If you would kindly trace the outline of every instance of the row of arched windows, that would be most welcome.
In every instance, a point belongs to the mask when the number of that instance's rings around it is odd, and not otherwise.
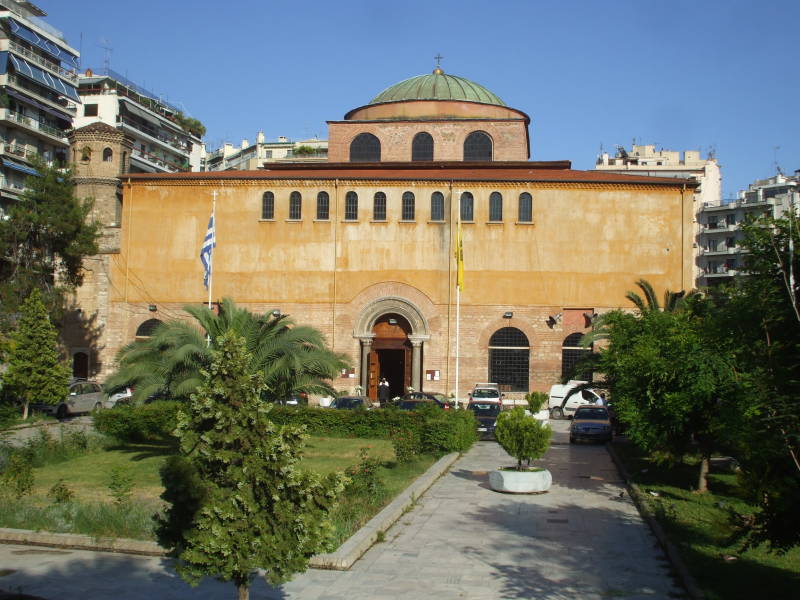
[[[381,162],[381,143],[378,137],[370,133],[360,133],[350,143],[350,162]],[[488,133],[481,131],[474,131],[467,135],[463,143],[463,161],[491,161],[493,157],[493,142]],[[419,132],[413,138],[411,148],[411,161],[434,161],[434,140],[431,134],[427,132]]]
[[[505,327],[496,331],[490,338],[488,350],[488,372],[489,380],[498,384],[501,390],[510,391],[529,391],[530,347],[527,336],[519,329],[512,327]],[[562,378],[577,378],[588,381],[592,381],[592,374],[591,370],[585,373],[575,373],[575,369],[578,362],[592,352],[592,348],[582,347],[580,343],[583,333],[573,333],[565,338],[562,345]]]
[[[414,192],[406,191],[401,196],[401,221],[416,221],[416,200]],[[517,223],[532,223],[532,195],[524,191],[518,198]],[[445,206],[443,192],[432,192],[430,199],[430,221],[445,221]],[[460,197],[459,215],[462,222],[474,222],[474,195],[470,192],[463,192]],[[490,222],[503,222],[503,198],[500,192],[495,191],[490,194],[488,210]],[[344,221],[355,221],[359,220],[359,199],[356,191],[348,191],[345,196],[345,206]],[[383,221],[387,220],[387,198],[385,192],[376,192],[373,197],[372,221]],[[330,216],[330,197],[327,192],[321,191],[317,194],[316,213],[316,220],[328,220]],[[261,219],[272,221],[275,217],[275,196],[272,191],[263,192],[262,200]],[[289,196],[289,220],[302,220],[302,197],[299,191],[292,191]]]

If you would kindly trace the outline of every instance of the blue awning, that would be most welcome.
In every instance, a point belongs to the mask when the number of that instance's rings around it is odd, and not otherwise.
[[[62,61],[68,65],[77,69],[79,68],[77,56],[60,47],[52,42],[42,37],[31,29],[11,18],[8,19],[11,33],[42,49],[60,62]]]
[[[59,119],[71,122],[73,117],[68,114],[68,113],[60,111],[45,105],[31,98],[20,93],[9,87],[10,88],[6,88],[5,93],[19,101],[24,102],[49,114]],[[3,57],[0,57],[0,61],[2,61]]]
[[[0,74],[7,74],[8,52],[6,51],[0,51]]]
[[[12,62],[17,73],[37,83],[41,84],[57,93],[68,97],[76,102],[81,103],[76,88],[57,77],[54,77],[47,72],[12,54],[8,54],[8,57]]]
[[[24,173],[29,175],[38,176],[39,174],[36,170],[22,163],[18,162],[6,157],[2,157],[2,163],[3,165]]]

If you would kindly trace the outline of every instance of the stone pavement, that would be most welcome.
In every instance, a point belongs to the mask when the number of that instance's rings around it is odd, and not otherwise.
[[[250,598],[379,600],[386,599],[470,599],[525,598],[565,600],[682,598],[685,594],[670,575],[670,568],[655,540],[628,497],[604,446],[569,446],[564,422],[554,422],[554,443],[543,461],[553,474],[554,485],[548,494],[528,496],[499,494],[489,490],[487,470],[514,463],[495,442],[480,442],[422,497],[415,508],[388,530],[385,542],[376,545],[348,572],[310,570],[278,589],[269,588],[261,578],[254,583]],[[116,600],[204,599],[235,598],[234,586],[209,580],[194,589],[181,582],[165,559],[19,546],[0,546],[0,589],[20,591],[53,600],[83,600],[109,598]]]

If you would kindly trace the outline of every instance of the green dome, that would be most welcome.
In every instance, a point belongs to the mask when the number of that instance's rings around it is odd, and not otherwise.
[[[411,100],[454,100],[506,106],[500,98],[484,87],[467,79],[445,74],[438,66],[431,74],[418,76],[402,81],[388,88],[379,94],[368,103],[373,104]]]

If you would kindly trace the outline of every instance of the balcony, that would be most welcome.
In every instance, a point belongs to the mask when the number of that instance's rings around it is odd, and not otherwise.
[[[40,66],[70,81],[75,85],[78,81],[78,76],[76,72],[67,70],[40,55],[35,53],[12,40],[9,40],[9,47],[11,51]]]
[[[21,159],[26,160],[37,155],[36,151],[28,150],[27,146],[23,145],[7,143],[0,143],[0,154],[6,154],[21,158]]]
[[[189,143],[182,143],[178,140],[167,136],[155,128],[146,125],[128,117],[120,115],[117,120],[124,126],[146,135],[150,138],[183,154],[189,154]]]
[[[65,145],[68,143],[67,138],[67,130],[60,129],[26,116],[21,113],[7,109],[0,109],[0,120],[5,120],[13,122],[20,125],[29,130],[40,134],[44,134],[50,141],[55,140]]]
[[[702,225],[703,229],[706,233],[718,233],[734,231],[738,229],[738,224],[729,224],[725,222],[719,223],[706,223]]]
[[[132,158],[137,158],[143,161],[148,165],[154,168],[159,172],[176,172],[189,171],[188,161],[183,165],[167,160],[160,156],[144,151],[139,148],[134,148],[131,155]]]
[[[52,107],[69,113],[74,116],[77,112],[77,104],[57,95],[53,92],[49,90],[46,91],[42,88],[24,78],[9,74],[7,77],[8,82],[16,88],[22,90],[36,99],[45,102]]]

